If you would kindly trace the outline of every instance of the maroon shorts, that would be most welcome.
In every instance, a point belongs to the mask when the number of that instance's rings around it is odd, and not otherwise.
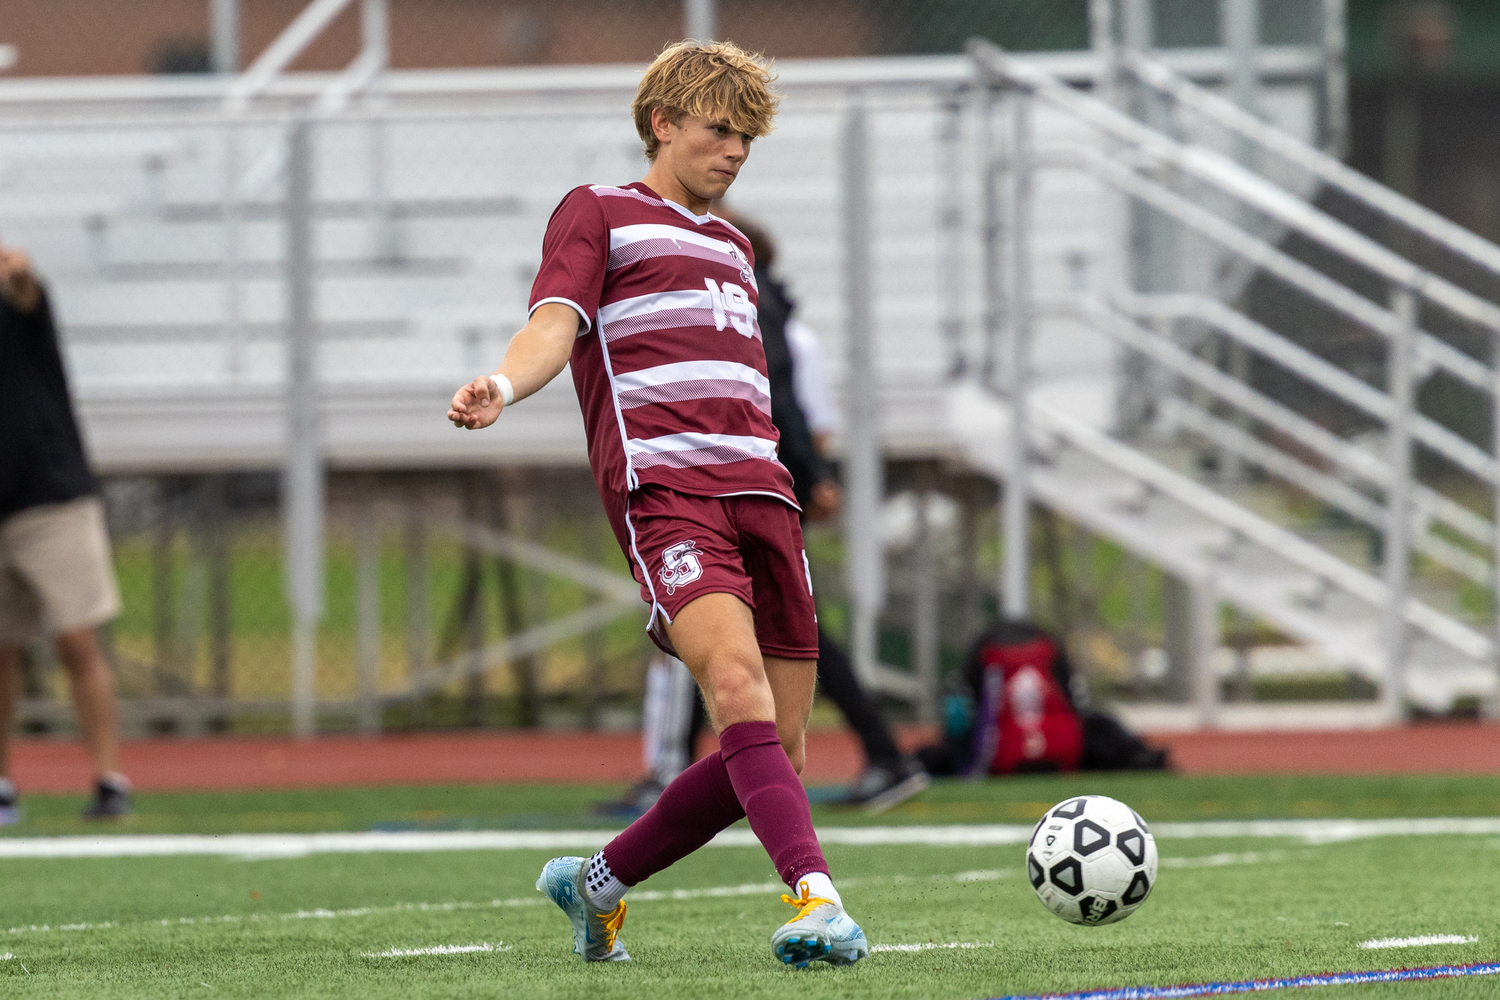
[[[682,493],[649,483],[629,494],[621,508],[608,504],[611,521],[642,591],[642,598],[653,607],[649,633],[659,647],[675,656],[664,627],[691,601],[708,593],[734,594],[753,609],[758,646],[765,655],[797,659],[818,658],[817,624],[798,511],[784,501],[764,494],[706,497]]]

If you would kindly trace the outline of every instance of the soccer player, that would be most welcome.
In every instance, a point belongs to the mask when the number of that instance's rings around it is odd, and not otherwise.
[[[817,632],[811,587],[791,478],[777,458],[750,245],[742,233],[707,210],[735,181],[755,139],[769,132],[777,105],[767,64],[729,43],[682,42],[663,50],[640,82],[631,110],[650,165],[641,183],[578,187],[565,197],[549,221],[528,324],[513,338],[498,370],[458,390],[447,415],[456,425],[474,430],[492,424],[508,406],[539,390],[569,363],[584,415],[591,465],[609,519],[651,609],[649,634],[662,649],[681,658],[700,686],[721,747],[677,776],[651,809],[591,858],[556,858],[546,865],[537,883],[571,918],[576,951],[587,961],[629,960],[619,936],[628,888],[675,863],[745,816],[794,895],[783,896],[797,914],[772,934],[773,952],[787,965],[850,964],[869,954],[865,934],[845,912],[815,834],[799,774],[816,676]]]
[[[764,228],[742,216],[725,212],[722,216],[741,231],[751,243],[758,294],[758,325],[767,359],[772,421],[779,434],[778,458],[793,477],[795,496],[809,520],[836,515],[841,503],[840,490],[818,441],[819,430],[826,434],[836,428],[836,409],[822,369],[816,334],[804,326],[794,334],[796,305],[784,283],[771,271],[777,255],[775,242]],[[879,711],[858,681],[848,657],[833,639],[819,627],[818,687],[834,703],[861,741],[868,764],[851,784],[844,802],[874,812],[884,811],[927,789],[932,780],[918,762],[903,755]],[[704,720],[690,673],[677,659],[660,655],[648,669],[642,724],[646,777],[631,787],[619,801],[602,806],[603,813],[637,815],[649,808],[671,780],[692,762],[697,733]]]

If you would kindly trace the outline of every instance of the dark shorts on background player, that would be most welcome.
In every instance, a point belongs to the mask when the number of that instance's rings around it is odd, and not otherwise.
[[[669,623],[690,601],[710,593],[731,593],[753,608],[758,643],[763,655],[816,660],[818,647],[816,615],[798,511],[780,498],[761,495],[707,497],[681,493],[650,483],[629,494],[624,504],[607,512],[642,590],[642,599],[654,606],[650,635],[661,649],[675,655],[663,626],[662,615]]]

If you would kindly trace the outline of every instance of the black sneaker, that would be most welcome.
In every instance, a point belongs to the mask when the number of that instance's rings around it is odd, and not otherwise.
[[[634,819],[642,815],[653,806],[666,787],[652,776],[636,781],[618,800],[595,803],[592,810],[595,815],[617,818]]]
[[[888,810],[927,789],[931,783],[931,776],[914,760],[906,759],[896,767],[868,766],[850,785],[844,804],[862,806],[868,813],[879,813]]]
[[[93,798],[82,814],[84,819],[109,819],[127,816],[132,812],[130,796],[131,786],[123,776],[113,776],[108,778],[101,778],[96,783]]]
[[[0,827],[17,823],[21,818],[18,793],[13,783],[8,779],[0,778]]]

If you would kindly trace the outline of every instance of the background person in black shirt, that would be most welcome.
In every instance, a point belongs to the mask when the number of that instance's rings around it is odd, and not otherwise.
[[[58,657],[68,674],[80,730],[96,771],[95,795],[83,814],[87,817],[119,816],[129,812],[129,783],[118,771],[118,721],[113,675],[96,639],[95,628],[118,615],[120,604],[101,502],[87,464],[73,412],[47,295],[23,254],[0,246],[0,826],[19,819],[16,788],[10,777],[9,738],[20,687],[23,648],[43,637],[54,638]]]

